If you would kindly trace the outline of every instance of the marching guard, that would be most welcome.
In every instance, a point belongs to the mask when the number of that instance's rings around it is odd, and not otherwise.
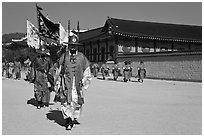
[[[128,82],[126,81],[130,80],[131,67],[130,66],[128,62],[129,61],[125,61],[124,63],[125,65],[123,67],[124,80],[123,78],[124,82]]]
[[[49,50],[45,47],[47,46],[43,45],[39,48],[41,49],[37,49],[36,52],[40,54],[34,59],[34,60],[31,65],[31,73],[30,75],[32,80],[34,84],[34,95],[38,103],[37,108],[38,109],[39,109],[45,106],[47,107],[49,106],[50,96],[50,92],[49,87],[51,87],[51,84],[49,79],[51,75],[50,74],[50,69],[52,66],[52,62],[49,56]]]
[[[14,78],[20,80],[21,78],[21,65],[20,61],[17,61],[20,59],[16,59],[14,62],[15,66],[14,64]]]
[[[101,71],[103,79],[104,81],[105,79],[105,78],[108,73],[108,68],[105,62],[104,65],[103,63],[101,67]]]
[[[66,130],[71,130],[74,125],[79,124],[80,124],[78,120],[80,116],[82,108],[82,106],[84,103],[84,98],[83,91],[88,89],[91,79],[91,74],[90,65],[88,60],[82,53],[77,51],[77,48],[79,44],[78,41],[78,37],[75,35],[71,35],[73,36],[69,36],[68,48],[65,53],[62,54],[59,60],[59,70],[60,70],[59,74],[61,78],[61,88],[60,90],[62,91],[60,96],[61,104],[61,108],[62,114],[64,118],[66,121]]]
[[[30,78],[31,67],[31,63],[32,63],[30,59],[29,58],[28,56],[27,58],[24,62],[25,70],[26,79],[24,80],[28,81],[32,81],[30,80],[31,76]]]
[[[144,64],[144,62],[142,61],[140,61],[140,65],[138,67],[138,82],[143,82],[143,80],[146,76],[146,70]]]
[[[95,62],[92,66],[92,72],[94,77],[97,77],[99,69],[99,65],[96,63]]]
[[[114,65],[112,69],[113,76],[114,80],[117,80],[120,72],[120,69],[117,63],[117,60],[116,62],[115,60]]]

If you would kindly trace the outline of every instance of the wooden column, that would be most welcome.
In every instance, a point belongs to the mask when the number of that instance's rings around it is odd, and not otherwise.
[[[114,59],[117,60],[118,54],[118,39],[117,35],[114,35],[113,37],[114,43],[115,44],[114,47],[115,47],[114,50],[115,48]]]
[[[109,55],[108,52],[108,39],[106,37],[105,42],[106,46],[105,53],[106,57],[105,55],[105,60],[107,60]]]
[[[173,52],[174,50],[174,42],[172,40],[172,45],[171,48]]]
[[[99,63],[100,59],[100,42],[101,41],[97,40],[98,52],[98,60],[97,60]]]
[[[190,52],[191,48],[191,43],[189,41],[188,45],[188,49]]]
[[[154,43],[154,52],[156,52],[156,50],[157,44],[156,46],[157,43],[155,39],[153,43]]]
[[[138,53],[138,40],[135,36],[134,41],[135,39],[135,53]]]
[[[90,41],[90,59],[91,63],[93,58],[92,57],[92,41]]]

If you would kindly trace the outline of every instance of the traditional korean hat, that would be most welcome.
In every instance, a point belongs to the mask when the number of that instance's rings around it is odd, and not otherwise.
[[[69,36],[69,40],[68,44],[77,45],[81,45],[83,44],[79,43],[79,37],[75,34],[73,34]],[[67,43],[66,41],[65,44]]]

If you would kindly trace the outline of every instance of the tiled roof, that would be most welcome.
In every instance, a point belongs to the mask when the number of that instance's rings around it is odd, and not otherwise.
[[[103,27],[99,27],[99,28],[94,29],[83,32],[80,32],[79,39],[80,37],[80,42],[83,42],[84,40],[93,39],[95,37],[97,37],[101,35],[102,33],[102,31]]]
[[[112,32],[117,35],[127,36],[132,37],[137,37],[153,39],[173,40],[184,41],[188,41],[201,42],[202,40],[202,26],[185,25],[177,24],[157,23],[153,22],[137,21],[128,20],[112,18],[108,18],[105,23],[104,27],[102,27],[84,32],[85,33],[80,33],[80,41],[87,40],[91,38],[101,36],[104,32],[104,28],[108,29],[107,28],[107,24],[112,27],[111,28]]]
[[[124,20],[120,19],[111,18],[106,21],[111,22],[108,24],[112,24],[113,31],[124,34],[127,34],[131,36],[137,35],[142,36],[156,37],[174,39],[193,40],[195,40],[202,41],[202,26],[184,25],[176,24],[158,23],[151,22],[137,21]]]

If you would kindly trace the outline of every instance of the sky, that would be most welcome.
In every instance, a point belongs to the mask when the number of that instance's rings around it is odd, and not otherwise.
[[[202,2],[120,2],[87,2],[81,1],[83,2],[37,2],[38,6],[39,6],[43,9],[42,13],[55,23],[59,22],[67,29],[68,20],[70,19],[71,29],[77,29],[77,20],[80,24],[80,29],[86,30],[101,27],[104,25],[107,18],[107,16],[114,18],[129,20],[142,21],[153,22],[177,24],[196,25],[202,26]],[[20,32],[26,33],[26,21],[27,19],[33,23],[38,28],[37,20],[37,16],[36,7],[34,2],[10,2],[2,1],[2,34],[7,34],[11,33]]]

